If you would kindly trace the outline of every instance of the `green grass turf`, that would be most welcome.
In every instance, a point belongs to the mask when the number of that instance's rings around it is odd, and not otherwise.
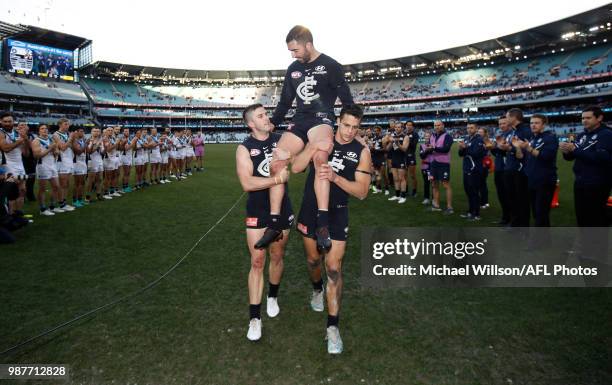
[[[365,226],[466,226],[458,217],[426,212],[417,198],[400,207],[379,194],[351,203],[351,235],[344,265],[345,287],[340,324],[346,352],[334,358],[327,354],[324,340],[326,315],[309,310],[309,286],[300,237],[293,231],[287,250],[279,301],[282,313],[275,320],[263,315],[264,337],[256,344],[245,339],[248,320],[246,278],[250,266],[244,238],[244,198],[222,223],[192,252],[188,259],[156,287],[120,305],[42,339],[14,353],[0,357],[0,363],[62,363],[71,365],[73,384],[471,384],[612,384],[610,369],[611,293],[609,289],[561,288],[537,289],[416,289],[370,290],[359,287],[360,227]],[[0,248],[0,350],[146,285],[168,269],[221,217],[242,193],[235,174],[234,145],[208,145],[205,171],[181,182],[152,188],[54,217],[35,217],[35,224],[17,233],[18,243]],[[560,161],[561,208],[552,211],[554,225],[574,225],[570,164]],[[455,158],[452,176],[457,213],[466,209],[458,162]],[[493,180],[489,178],[492,208],[483,212],[482,226],[499,218]],[[291,196],[296,212],[299,208],[304,174],[291,177]],[[26,209],[33,213],[37,206],[29,204]]]

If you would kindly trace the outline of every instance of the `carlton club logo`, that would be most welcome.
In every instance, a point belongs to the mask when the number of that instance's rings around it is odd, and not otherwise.
[[[296,91],[298,96],[303,100],[304,104],[310,104],[314,100],[318,99],[320,95],[313,93],[313,88],[317,83],[313,76],[306,76],[304,81],[298,86]]]
[[[265,177],[269,177],[270,175],[270,165],[272,157],[272,154],[266,154],[266,158],[259,164],[257,170],[259,174]]]

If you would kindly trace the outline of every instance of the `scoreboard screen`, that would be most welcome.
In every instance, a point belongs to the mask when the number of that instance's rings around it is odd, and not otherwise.
[[[73,51],[66,50],[33,43],[19,41],[11,39],[7,39],[5,48],[6,66],[7,71],[15,73],[28,74],[34,74],[43,77],[60,78],[66,80],[74,80],[74,55]]]

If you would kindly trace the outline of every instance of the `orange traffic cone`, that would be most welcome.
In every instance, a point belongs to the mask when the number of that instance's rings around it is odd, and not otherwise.
[[[551,204],[551,208],[558,208],[559,206],[559,198],[560,184],[558,179],[557,181],[553,197]]]

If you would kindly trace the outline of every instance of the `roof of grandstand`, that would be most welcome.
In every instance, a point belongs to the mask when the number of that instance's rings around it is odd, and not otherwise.
[[[557,21],[512,34],[464,46],[410,56],[370,62],[344,65],[347,76],[355,79],[388,74],[400,76],[416,71],[439,68],[454,68],[500,57],[511,57],[520,52],[521,54],[559,48],[571,49],[586,45],[587,39],[597,36],[607,40],[612,35],[610,26],[612,8],[609,4],[598,8]],[[272,70],[216,71],[154,67],[98,61],[82,69],[81,74],[106,78],[122,78],[132,80],[161,80],[178,82],[182,79],[193,81],[218,81],[222,80],[243,81],[282,81],[285,74],[285,69]]]
[[[85,38],[33,26],[19,24],[15,25],[3,22],[0,22],[0,39],[10,38],[18,40],[30,41],[34,41],[40,44],[47,45],[51,45],[58,48],[69,50],[74,50],[83,46],[91,42],[91,41]]]

